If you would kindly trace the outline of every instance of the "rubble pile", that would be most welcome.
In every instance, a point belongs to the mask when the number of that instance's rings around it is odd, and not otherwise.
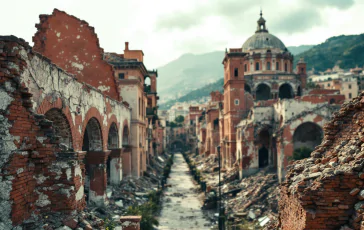
[[[225,210],[230,224],[237,226],[242,223],[249,223],[243,226],[253,226],[270,229],[273,224],[277,222],[278,214],[278,200],[279,194],[278,183],[278,179],[275,171],[268,168],[262,170],[256,174],[239,180],[239,166],[235,164],[229,170],[221,169],[221,185],[222,201],[225,205]],[[191,162],[196,165],[207,185],[205,200],[203,209],[213,209],[217,208],[218,194],[219,190],[218,177],[219,170],[218,163],[218,159],[216,155],[211,155],[205,158],[200,155],[196,156],[190,155]]]
[[[151,191],[158,191],[163,175],[163,171],[169,156],[166,154],[152,159],[143,176],[138,178],[127,177],[122,180],[120,185],[116,186],[108,185],[107,194],[109,203],[104,207],[94,207],[89,205],[81,212],[69,214],[51,213],[44,213],[38,216],[35,216],[27,221],[24,222],[23,227],[28,230],[37,229],[53,230],[82,229],[88,230],[95,229],[112,229],[117,226],[120,226],[120,217],[125,215],[129,206],[140,205],[148,201],[148,196]]]
[[[226,213],[228,214],[229,218],[233,224],[238,224],[244,222],[249,221],[262,227],[271,221],[276,219],[278,214],[278,197],[279,199],[278,180],[275,173],[266,172],[269,170],[263,170],[255,175],[238,180],[233,181],[229,183],[224,184],[222,188],[222,193],[223,193],[226,205]]]
[[[363,94],[349,102],[344,104],[340,111],[336,112],[331,122],[327,123],[324,128],[325,132],[325,136],[321,144],[311,154],[310,158],[297,161],[290,168],[287,173],[286,180],[282,185],[281,190],[281,199],[279,202],[279,228],[284,229],[317,229],[362,229],[364,225],[363,217],[364,209],[364,148],[363,129],[364,116],[363,109],[364,105]]]

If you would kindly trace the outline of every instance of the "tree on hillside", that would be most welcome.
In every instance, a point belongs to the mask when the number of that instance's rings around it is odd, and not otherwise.
[[[175,122],[179,123],[183,123],[184,121],[184,117],[181,115],[179,115],[179,116],[175,118]]]

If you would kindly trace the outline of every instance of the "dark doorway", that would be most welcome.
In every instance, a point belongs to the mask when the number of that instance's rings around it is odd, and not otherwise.
[[[259,149],[259,168],[263,168],[267,166],[268,166],[268,150],[267,148],[263,146],[263,147]]]
[[[260,86],[259,84],[256,90],[256,100],[267,100],[271,99],[271,95],[270,88],[268,85],[264,84],[260,84]]]
[[[279,98],[282,99],[289,99],[294,97],[294,94],[293,89],[290,84],[286,83],[285,83],[281,85],[279,89]]]

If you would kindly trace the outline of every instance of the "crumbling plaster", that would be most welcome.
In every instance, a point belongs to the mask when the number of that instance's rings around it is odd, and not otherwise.
[[[80,137],[84,128],[82,123],[77,122],[77,117],[80,116],[82,121],[84,120],[87,113],[91,108],[96,108],[103,116],[104,114],[101,126],[108,127],[108,123],[112,116],[115,116],[120,124],[127,120],[130,128],[131,110],[121,103],[106,96],[100,91],[86,84],[79,82],[71,75],[65,72],[61,69],[45,60],[41,55],[35,55],[30,59],[26,51],[23,47],[19,53],[26,62],[29,67],[21,74],[21,81],[24,86],[29,88],[29,92],[33,94],[32,100],[33,102],[33,108],[36,112],[44,100],[49,100],[56,101],[59,97],[62,101],[62,106],[68,108],[72,116],[72,124],[78,132]],[[119,140],[119,146],[121,146],[122,140],[122,130],[118,130]],[[105,112],[109,109],[108,113]]]

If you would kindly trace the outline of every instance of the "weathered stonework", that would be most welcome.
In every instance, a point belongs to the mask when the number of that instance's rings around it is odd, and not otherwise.
[[[363,206],[361,202],[362,198],[363,180],[363,166],[364,164],[362,151],[363,149],[362,125],[364,117],[363,109],[364,105],[364,94],[360,94],[362,95],[343,105],[340,111],[334,113],[332,120],[324,126],[325,135],[321,144],[311,153],[311,157],[307,159],[297,161],[289,167],[285,182],[281,185],[280,215],[280,222],[279,224],[282,229],[338,229],[343,226],[348,226],[353,229],[361,229],[364,224],[362,220]]]
[[[99,148],[106,150],[108,146],[107,134],[112,123],[116,123],[118,128],[127,121],[126,125],[130,125],[130,110],[122,103],[103,95],[99,90],[78,81],[72,76],[56,66],[46,58],[32,51],[31,47],[22,40],[15,37],[0,37],[0,44],[1,57],[0,86],[1,102],[0,107],[2,127],[1,139],[7,140],[0,145],[2,154],[1,161],[1,180],[3,184],[1,194],[2,205],[1,226],[8,229],[41,212],[53,211],[70,212],[74,210],[82,210],[86,205],[84,196],[85,170],[83,162],[86,152],[82,152],[82,143],[86,126],[91,118],[97,119],[99,123],[101,136]],[[58,111],[63,117],[68,127],[57,126],[57,121],[60,117],[53,123],[48,111]],[[122,139],[122,131],[118,131],[119,143]],[[99,111],[103,111],[102,116]],[[67,143],[62,142],[67,139]],[[63,138],[67,134],[67,138]]]

